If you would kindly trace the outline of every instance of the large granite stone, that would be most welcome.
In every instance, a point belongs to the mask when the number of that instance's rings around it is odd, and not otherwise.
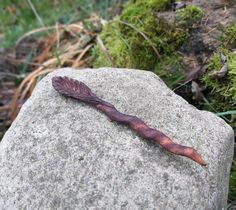
[[[47,76],[39,83],[30,99],[25,103],[16,119],[0,144],[0,209],[110,209],[179,209],[208,210],[221,209],[226,207],[228,188],[228,179],[233,153],[233,131],[224,121],[213,114],[205,111],[199,111],[173,92],[154,74],[146,71],[104,68],[91,70],[87,69],[83,70],[61,69]],[[110,122],[106,116],[88,105],[62,96],[52,88],[51,78],[56,75],[65,75],[83,81],[100,97],[112,103],[122,112],[135,115],[141,118],[149,125],[164,132],[176,142],[185,145],[194,147],[208,164],[208,168],[203,168],[189,159],[168,153],[158,146],[145,141],[125,126]]]

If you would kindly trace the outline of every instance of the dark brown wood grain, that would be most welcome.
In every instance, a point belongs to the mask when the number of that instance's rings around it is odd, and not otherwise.
[[[135,116],[124,114],[120,112],[111,104],[101,99],[92,92],[88,86],[81,82],[67,77],[52,77],[52,84],[56,91],[60,93],[65,96],[74,98],[93,106],[108,116],[111,120],[121,124],[127,125],[129,127],[143,138],[152,141],[156,143],[168,151],[174,154],[184,156],[189,158],[196,162],[202,166],[206,166],[207,165],[201,157],[200,155],[194,148],[181,145],[175,143],[168,137],[163,133],[155,129],[151,128],[144,122],[142,120]]]

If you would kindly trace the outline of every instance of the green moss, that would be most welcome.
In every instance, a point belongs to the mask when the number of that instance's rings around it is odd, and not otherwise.
[[[221,49],[211,57],[210,61],[208,65],[208,70],[207,74],[204,75],[203,80],[207,87],[211,89],[211,92],[215,92],[214,93],[222,96],[229,101],[230,106],[232,106],[236,105],[236,53],[232,52],[229,52],[229,51],[225,49]],[[222,65],[220,59],[220,53],[222,53],[227,57],[227,61],[228,67],[227,75],[222,78],[218,78],[218,79],[212,77],[211,74],[214,71],[218,71],[221,69]]]
[[[160,1],[150,0],[131,1],[121,15],[106,25],[100,35],[103,42],[111,56],[114,64],[108,61],[107,57],[103,51],[99,46],[96,46],[95,53],[94,67],[109,66],[133,68],[139,69],[150,70],[160,75],[163,79],[167,79],[169,84],[174,84],[176,80],[177,82],[176,75],[181,76],[181,61],[178,56],[174,55],[174,51],[188,38],[188,31],[173,24],[170,24],[164,20],[158,20],[156,17],[156,12],[168,6],[170,1],[164,0]],[[176,67],[171,70],[175,72],[170,71],[170,67]]]
[[[223,35],[221,40],[222,42],[221,46],[225,47],[219,47],[216,53],[212,55],[209,62],[206,73],[202,79],[205,85],[210,92],[206,96],[210,103],[213,108],[218,112],[223,112],[231,110],[236,110],[236,53],[232,51],[236,45],[236,22],[232,22],[225,28],[225,32]],[[212,71],[219,71],[222,66],[220,58],[221,53],[227,57],[227,61],[228,69],[227,74],[222,78],[216,79],[211,76]],[[228,122],[234,129],[236,132],[236,115],[233,114],[225,116],[229,119]],[[203,108],[208,108],[204,106]]]
[[[216,53],[212,55],[209,62],[206,73],[203,77],[202,80],[207,88],[210,92],[205,95],[210,104],[215,110],[210,109],[206,103],[203,104],[203,109],[207,109],[214,112],[219,112],[236,111],[236,53],[228,49],[233,49],[236,45],[236,22],[232,22],[226,27],[225,32],[221,39],[223,48],[221,46]],[[236,156],[232,165],[229,184],[229,201],[231,202],[235,200],[236,198]],[[224,77],[216,79],[211,76],[212,72],[220,70],[222,66],[220,56],[221,53],[227,57],[228,70],[226,75]],[[226,122],[230,124],[236,132],[236,114],[228,114],[223,116]]]
[[[202,80],[207,88],[210,92],[206,96],[211,106],[210,108],[208,104],[204,103],[202,109],[207,109],[211,111],[219,113],[220,112],[224,112],[232,110],[236,110],[236,54],[225,49],[220,49],[219,52],[215,53],[211,58],[208,65],[207,72],[203,77]],[[220,53],[223,53],[227,58],[228,69],[227,73],[224,77],[220,78],[214,78],[211,76],[212,72],[221,70],[222,65],[220,59]],[[233,128],[236,132],[236,114],[228,114],[223,117]],[[215,108],[213,111],[211,107]]]
[[[224,45],[228,45],[226,46],[232,48],[236,47],[236,22],[233,22],[229,24],[226,29],[224,34],[223,39]]]
[[[119,18],[116,18],[116,19],[108,24],[106,24],[100,36],[104,43],[105,43],[106,47],[109,46],[109,53],[112,57],[112,59],[115,63],[117,67],[124,67],[124,63],[127,68],[132,67],[131,63],[130,54],[130,46],[122,35],[119,30]],[[105,54],[98,45],[95,48],[94,53],[94,57],[95,59],[93,63],[93,66],[97,67],[106,66],[112,66],[113,64],[107,58]]]
[[[191,26],[196,23],[197,23],[203,18],[204,14],[204,13],[199,7],[192,5],[188,5],[187,7],[180,9],[176,11],[176,20],[178,24],[186,26]]]
[[[219,70],[221,66],[219,54],[222,53],[227,57],[228,70],[227,75],[223,78],[219,80],[215,80],[209,77],[209,73],[204,76],[204,81],[207,86],[212,89],[212,93],[211,101],[214,97],[214,106],[216,106],[218,110],[223,111],[236,110],[236,54],[233,50],[236,46],[236,21],[235,21],[228,24],[223,35],[221,40],[224,47],[225,48],[221,47],[218,49],[218,53],[214,54],[210,60],[208,68],[210,72],[214,70],[214,69]],[[236,132],[236,115],[227,115],[231,118],[229,122]],[[219,96],[220,95],[223,97],[219,98]]]
[[[171,5],[171,1],[169,0],[133,0],[129,1],[129,3],[128,7],[133,5],[135,5],[141,8],[142,10],[142,8],[149,9],[157,11],[161,11],[166,9],[170,7]]]
[[[230,176],[229,185],[230,186],[228,199],[231,201],[235,201],[236,189],[236,157],[235,157],[233,162],[232,165]]]

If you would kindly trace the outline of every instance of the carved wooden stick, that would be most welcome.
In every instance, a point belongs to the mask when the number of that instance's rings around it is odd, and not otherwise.
[[[90,88],[83,83],[73,79],[66,77],[52,77],[52,84],[55,89],[56,90],[63,95],[74,98],[91,105],[95,107],[99,110],[106,114],[111,120],[128,126],[142,137],[145,139],[150,140],[160,145],[168,151],[174,154],[178,155],[185,156],[193,160],[202,166],[206,166],[206,164],[196,150],[190,147],[183,146],[175,143],[168,137],[163,133],[159,131],[149,127],[140,119],[138,117],[121,113],[111,104],[101,99],[94,94],[90,89]]]

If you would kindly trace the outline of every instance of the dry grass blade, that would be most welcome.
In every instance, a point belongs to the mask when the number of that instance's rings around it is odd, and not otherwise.
[[[38,72],[33,72],[24,79],[21,84],[17,89],[15,94],[14,94],[10,108],[10,119],[13,120],[14,120],[18,112],[18,101],[22,102],[24,99],[31,95],[34,88],[36,84],[36,78],[40,76],[48,73],[53,71],[55,69],[48,69],[42,70],[40,69],[36,71]]]
[[[90,67],[92,60],[92,56],[89,56],[88,52],[94,44],[95,39],[94,38],[97,34],[92,30],[90,31],[84,28],[82,22],[80,22],[67,25],[61,25],[57,23],[55,26],[44,27],[31,31],[27,33],[19,39],[18,38],[17,44],[27,37],[37,33],[49,30],[56,30],[50,34],[50,36],[46,37],[39,42],[38,46],[39,50],[39,54],[33,58],[33,62],[39,66],[28,74],[23,80],[20,85],[15,92],[11,102],[9,115],[12,121],[16,117],[20,106],[31,94],[37,82],[39,77],[48,73],[59,67],[72,67],[77,68],[82,67]],[[91,23],[99,21],[98,17],[91,18]],[[102,41],[100,40],[101,45]]]
[[[40,67],[37,71],[37,72],[33,72],[31,73],[27,76],[25,78],[21,83],[19,87],[17,89],[12,99],[10,108],[9,117],[12,120],[14,120],[18,112],[18,100],[20,96],[23,89],[27,83],[28,82],[29,82],[31,78],[32,78],[34,74],[37,74],[38,71],[39,73],[41,69]]]
[[[86,67],[90,65],[89,64],[92,62],[93,58],[92,56],[88,57],[86,59],[82,60],[78,63],[76,68],[82,67]]]
[[[31,79],[27,84],[20,96],[19,101],[22,101],[25,97],[26,99],[27,93],[28,93],[30,88],[32,87],[30,86],[34,83],[34,79]]]
[[[55,26],[50,26],[46,27],[38,28],[28,32],[28,33],[25,34],[16,41],[16,45],[17,45],[22,41],[29,36],[34,35],[32,34],[40,33],[46,31],[55,29]]]
[[[105,46],[103,42],[99,36],[98,34],[97,38],[97,42],[99,46],[107,58],[107,59],[112,66],[115,66],[114,62],[109,52]]]
[[[55,30],[57,26],[48,26],[46,27],[38,28],[30,31],[25,34],[16,41],[16,45],[17,45],[23,40],[28,37],[37,33],[39,33],[50,30]],[[61,29],[65,29],[70,30],[68,29],[76,28],[77,30],[81,30],[85,29],[80,25],[76,24],[71,24],[69,25],[59,25],[58,28]]]
[[[72,65],[73,68],[78,67],[78,63],[80,62],[83,57],[94,44],[89,44],[88,46],[84,48],[84,49],[80,54],[77,59],[76,59]]]

